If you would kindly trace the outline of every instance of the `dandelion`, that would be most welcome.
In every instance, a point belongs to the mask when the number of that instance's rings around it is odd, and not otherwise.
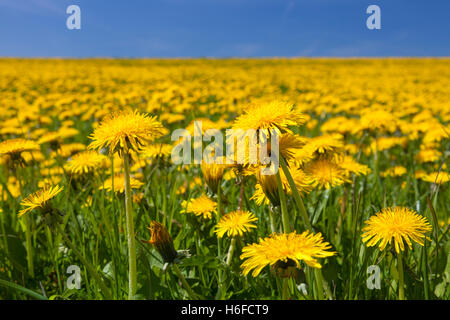
[[[127,111],[113,114],[105,118],[89,137],[92,141],[88,148],[91,149],[100,149],[108,146],[110,154],[117,152],[123,152],[127,153],[131,150],[138,151],[142,151],[142,148],[148,143],[163,135],[164,131],[162,124],[153,117],[134,111]]]
[[[242,249],[242,253],[240,257],[244,261],[241,266],[244,277],[252,271],[252,277],[258,276],[264,267],[269,265],[277,269],[286,269],[289,265],[301,269],[300,261],[302,261],[307,265],[314,268],[320,268],[322,267],[317,258],[324,258],[332,256],[337,253],[328,250],[332,248],[328,242],[324,242],[321,233],[314,234],[309,231],[298,234],[295,231],[288,234],[273,234],[270,236],[259,240],[259,243],[252,244],[247,246]]]
[[[94,131],[89,138],[94,141],[87,147],[90,149],[100,149],[108,146],[110,155],[116,152],[123,157],[124,175],[125,206],[128,244],[129,268],[129,300],[134,299],[137,287],[136,256],[133,215],[131,191],[130,165],[129,160],[131,150],[140,152],[145,145],[166,133],[166,130],[159,121],[152,117],[140,113],[136,111],[125,111],[107,116]]]
[[[222,217],[216,226],[215,231],[218,237],[222,238],[225,234],[232,237],[238,236],[242,236],[246,232],[250,231],[251,228],[256,228],[256,226],[252,223],[258,220],[253,213],[246,211],[237,210],[239,211],[234,211],[227,214]]]
[[[404,243],[406,243],[411,250],[411,239],[423,246],[424,233],[431,230],[431,226],[425,217],[419,215],[414,211],[404,207],[396,207],[392,208],[385,208],[380,212],[366,221],[367,226],[366,226],[361,230],[365,232],[362,236],[363,242],[367,242],[367,246],[374,246],[380,241],[379,248],[383,251],[387,244],[391,244],[392,241],[398,254],[402,250],[404,250]]]
[[[380,251],[383,251],[387,245],[393,243],[397,253],[398,263],[399,285],[399,299],[404,300],[403,260],[402,253],[405,249],[405,242],[411,250],[412,248],[412,240],[423,246],[424,245],[425,233],[431,230],[431,226],[425,217],[421,216],[414,211],[405,207],[395,207],[393,208],[385,208],[374,216],[370,217],[366,222],[366,226],[363,228],[362,241],[369,247],[379,244]]]
[[[24,160],[22,157],[22,152],[28,152],[35,151],[39,150],[39,144],[34,141],[20,138],[14,139],[6,140],[0,143],[0,156],[4,155],[8,156],[10,160],[14,163],[14,162],[18,162],[19,164],[23,164]]]
[[[288,126],[293,126],[302,125],[305,121],[304,115],[294,109],[292,104],[280,101],[271,101],[273,102],[252,105],[240,116],[236,119],[233,125],[233,129],[239,129],[246,130],[250,129],[267,131],[272,129],[279,133],[284,132],[291,132]]]
[[[52,199],[63,190],[63,187],[56,186],[52,187],[47,186],[37,192],[30,195],[21,202],[21,205],[27,208],[20,210],[18,216],[20,217],[29,212],[39,207],[44,213],[50,212],[51,208],[49,205],[49,201]]]
[[[306,174],[310,175],[313,179],[315,184],[322,188],[329,189],[333,187],[341,185],[348,181],[344,170],[334,162],[328,159],[319,159],[308,163],[304,170]]]
[[[213,213],[217,213],[217,203],[215,202],[205,195],[203,195],[195,199],[191,199],[188,201],[184,200],[181,205],[183,209],[179,212],[184,213],[192,213],[197,216],[201,216],[205,219],[211,219]]]
[[[173,242],[171,237],[167,229],[161,224],[155,221],[151,221],[149,229],[151,233],[151,239],[147,242],[149,243],[155,246],[155,247],[162,257],[165,263],[172,263],[177,257],[177,252],[174,248]]]
[[[105,167],[107,159],[105,156],[98,153],[94,151],[86,151],[77,154],[72,157],[72,159],[67,162],[66,167],[71,173],[76,174],[84,174],[92,172],[102,167]]]
[[[125,191],[126,186],[125,185],[125,181],[123,180],[121,175],[117,174],[112,178],[108,178],[108,179],[104,181],[103,185],[99,188],[100,190],[105,189],[108,191],[110,191],[114,190],[115,193],[119,193],[123,194]],[[131,176],[129,187],[130,185],[130,189],[138,189],[144,185],[145,184],[141,181],[132,177]],[[114,179],[114,183],[113,185],[113,181]]]

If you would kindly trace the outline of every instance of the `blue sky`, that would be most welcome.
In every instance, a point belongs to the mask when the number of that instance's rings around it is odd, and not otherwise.
[[[155,0],[0,0],[0,56],[42,57],[222,57],[313,56],[450,56],[450,0],[368,0]],[[71,3],[81,7],[81,30],[67,30],[66,25],[66,9]],[[371,3],[381,7],[381,30],[367,30],[366,25],[366,9]]]

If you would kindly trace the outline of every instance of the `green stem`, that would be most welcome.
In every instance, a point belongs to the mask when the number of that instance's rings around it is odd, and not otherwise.
[[[283,281],[282,296],[282,300],[288,300],[290,297],[288,284],[289,278],[284,278]]]
[[[429,288],[428,275],[427,246],[426,241],[424,241],[424,246],[422,249],[422,268],[424,284],[424,290],[425,300],[429,300]]]
[[[399,289],[398,294],[399,300],[403,300],[405,299],[404,290],[404,280],[403,265],[403,261],[402,252],[400,251],[397,256],[398,260],[398,269],[399,281],[399,285],[398,283]]]
[[[282,157],[280,157],[280,162],[281,166],[290,186],[295,201],[303,218],[304,223],[309,231],[313,232],[311,223],[302,199],[296,185],[288,168],[285,159]],[[315,277],[318,284],[319,299],[323,299],[323,293],[321,288],[325,288],[327,294],[330,299],[332,298],[332,294],[330,289],[326,282],[324,282],[321,270],[319,269],[315,269]]]
[[[317,287],[318,300],[324,300],[323,289],[324,288],[322,276],[321,271],[320,269],[314,269],[315,276]]]
[[[270,222],[271,232],[274,233],[276,232],[275,217],[273,210],[275,209],[275,207],[271,207],[269,210],[269,218]]]
[[[56,225],[58,231],[62,236],[66,243],[72,250],[75,254],[81,261],[91,274],[94,278],[107,298],[109,300],[113,300],[110,290],[108,289],[103,281],[100,277],[97,272],[94,268],[74,245],[65,233],[61,228],[60,225]]]
[[[173,264],[172,267],[178,277],[182,283],[184,288],[187,292],[190,298],[194,300],[199,300],[200,297],[195,293],[187,282],[185,278],[182,274],[180,270],[176,264]]]
[[[285,159],[282,157],[280,157],[281,166],[290,186],[295,201],[299,209],[300,213],[307,228],[307,229],[312,231],[312,227],[305,207],[302,199],[290,172],[287,166]]]
[[[30,277],[34,278],[34,270],[33,255],[33,251],[31,233],[31,219],[30,217],[27,213],[24,218],[25,218],[25,228],[26,244],[27,262],[28,270]]]
[[[133,214],[131,191],[130,178],[129,157],[129,153],[124,153],[123,156],[124,173],[125,185],[125,211],[126,217],[127,237],[128,249],[129,271],[129,285],[128,300],[134,300],[136,292],[137,284],[136,259],[136,251],[135,240]]]
[[[231,240],[231,241],[227,256],[226,263],[227,266],[230,266],[232,259],[233,254],[236,246],[236,239],[234,236]]]
[[[289,233],[292,232],[291,226],[290,225],[289,216],[287,211],[286,196],[284,192],[282,184],[280,175],[280,171],[278,169],[277,175],[276,173],[277,184],[280,201],[280,202],[282,217],[283,228],[285,233]]]

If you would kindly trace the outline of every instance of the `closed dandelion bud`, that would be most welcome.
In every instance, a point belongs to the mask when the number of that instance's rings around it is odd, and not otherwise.
[[[216,163],[212,160],[205,162],[204,160],[201,165],[201,168],[205,182],[211,190],[212,192],[217,193],[218,187],[222,181],[224,174],[225,170],[228,166],[222,163],[226,160],[222,159],[221,163]]]
[[[149,243],[154,245],[159,253],[162,257],[165,263],[172,263],[176,259],[178,254],[174,247],[172,239],[166,228],[161,224],[153,220],[150,225],[149,229],[151,233],[151,238]]]

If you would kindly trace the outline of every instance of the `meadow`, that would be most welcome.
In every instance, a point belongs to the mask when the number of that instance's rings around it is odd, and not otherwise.
[[[331,299],[342,300],[449,299],[450,293],[449,234],[449,169],[447,163],[450,152],[450,59],[274,59],[4,59],[0,61],[0,299],[289,299],[298,300]],[[274,175],[260,174],[265,163],[222,161],[225,163],[174,164],[172,148],[181,141],[170,139],[174,130],[184,128],[194,136],[194,121],[202,121],[202,133],[215,128],[224,134],[230,128],[252,129],[279,139],[279,169]],[[244,138],[238,145],[252,144]]]

